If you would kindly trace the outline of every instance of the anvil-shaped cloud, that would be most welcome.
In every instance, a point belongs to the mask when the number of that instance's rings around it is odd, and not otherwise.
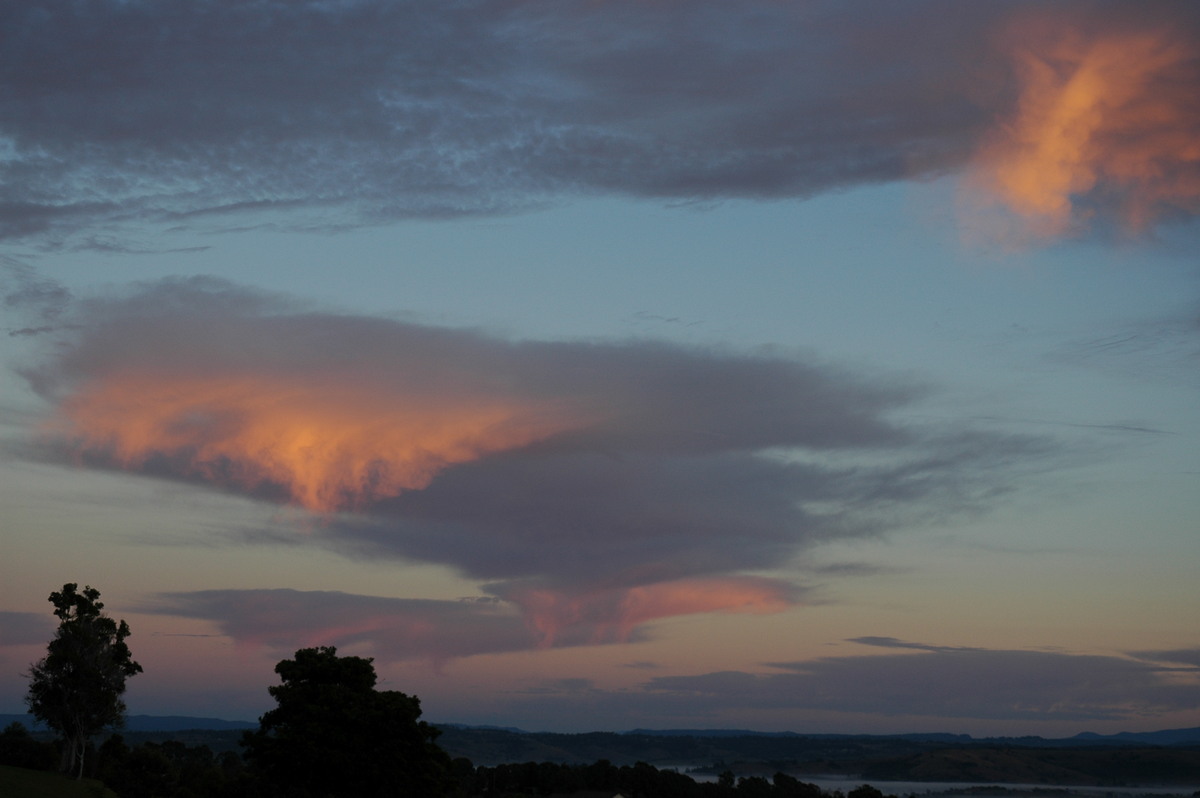
[[[43,427],[45,453],[60,461],[195,482],[312,511],[318,518],[312,539],[348,555],[442,563],[484,583],[486,592],[521,608],[542,646],[585,637],[594,642],[623,641],[648,620],[696,612],[776,612],[800,602],[804,591],[785,577],[769,576],[819,540],[878,532],[913,519],[980,508],[1011,483],[1011,468],[1046,452],[1044,440],[903,428],[888,417],[922,395],[909,381],[856,374],[824,364],[639,341],[619,343],[503,340],[476,332],[298,309],[293,302],[206,278],[142,285],[126,293],[79,302],[63,310],[57,347],[24,374],[53,409]]]

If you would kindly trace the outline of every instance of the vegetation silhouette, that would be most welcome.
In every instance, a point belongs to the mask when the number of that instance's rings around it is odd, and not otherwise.
[[[142,671],[125,643],[130,627],[104,616],[98,590],[69,583],[49,596],[60,624],[46,657],[30,668],[30,711],[57,735],[57,747],[43,731],[32,734],[18,722],[0,731],[0,794],[75,798],[84,794],[126,798],[392,798],[594,798],[896,798],[866,783],[843,794],[800,781],[793,773],[852,772],[883,780],[996,782],[1020,780],[1027,783],[1119,786],[1142,783],[1200,784],[1200,746],[1047,746],[1040,740],[977,741],[940,739],[945,735],[885,737],[757,735],[734,737],[653,733],[556,735],[450,726],[444,739],[455,760],[437,742],[441,731],[422,720],[419,698],[395,691],[379,691],[372,659],[339,655],[334,647],[303,648],[274,667],[281,684],[267,688],[276,703],[239,742],[233,732],[198,729],[172,733],[215,744],[190,745],[169,737],[128,744],[120,734],[111,735],[92,756],[91,739],[106,727],[121,724],[125,679]],[[723,757],[687,774],[641,762],[619,765],[597,754],[604,750],[628,763],[650,751],[662,761],[686,761],[702,750],[723,750]],[[997,785],[967,790],[974,795],[1011,798],[1073,795],[1060,787],[1026,793]],[[519,756],[522,749],[575,760],[514,762],[493,758],[497,752]],[[36,772],[54,769],[56,763],[75,774],[44,781]],[[467,755],[500,764],[475,766]],[[80,783],[85,774],[100,782]]]
[[[298,649],[294,659],[280,661],[275,668],[283,683],[268,689],[278,706],[261,717],[259,730],[245,733],[243,743],[248,764],[261,775],[264,782],[281,795],[319,798],[405,796],[423,797],[444,795],[450,782],[450,758],[433,742],[440,732],[422,720],[419,699],[397,691],[376,691],[376,675],[371,659],[353,656],[339,657],[334,647]]]
[[[99,590],[87,585],[81,593],[76,583],[66,583],[62,589],[51,593],[49,599],[60,622],[54,637],[49,643],[47,656],[32,665],[28,673],[30,682],[26,699],[31,714],[58,734],[63,743],[60,769],[75,773],[77,779],[83,777],[85,754],[92,739],[105,728],[122,724],[126,707],[122,699],[128,678],[142,672],[142,667],[133,660],[126,640],[131,631],[124,620],[117,622],[104,614]]]

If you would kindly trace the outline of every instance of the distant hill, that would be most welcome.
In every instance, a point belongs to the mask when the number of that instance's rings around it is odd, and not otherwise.
[[[1087,732],[1079,734],[1065,742],[1073,741],[1083,744],[1126,744],[1171,746],[1186,745],[1200,745],[1200,727],[1139,733],[1123,732],[1111,735],[1103,735]]]
[[[1200,728],[1106,735],[1087,733],[1064,739],[1034,737],[977,739],[966,735],[932,733],[888,735],[809,734],[728,729],[678,729],[566,734],[522,731],[518,729],[432,722],[442,731],[437,743],[453,757],[464,757],[479,765],[531,762],[588,764],[604,759],[621,766],[643,761],[657,767],[680,768],[714,774],[729,769],[739,774],[771,775],[778,770],[796,774],[852,773],[876,781],[1003,783],[1110,786],[1164,784],[1200,786]],[[134,715],[121,732],[129,745],[174,740],[190,746],[205,745],[215,752],[239,751],[243,730],[257,728],[257,723],[200,717]],[[27,715],[0,714],[0,728],[19,721],[40,736],[50,736]]]
[[[804,734],[792,731],[773,732],[733,729],[668,729],[664,730],[644,729],[635,729],[622,734],[650,736],[676,737],[719,738],[746,737],[773,737],[819,739],[823,740],[856,739],[874,737],[928,742],[949,743],[968,743],[975,740],[970,735],[947,733],[908,733],[887,735],[835,734]]]
[[[777,771],[815,778],[829,773],[851,774],[872,781],[952,782],[1008,784],[1120,786],[1187,785],[1190,793],[1200,782],[1200,745],[1151,745],[1129,737],[1057,741],[1034,738],[979,740],[938,734],[885,736],[766,734],[721,730],[564,734],[522,732],[445,725],[437,743],[453,757],[465,757],[478,766],[530,761],[586,765],[603,759],[620,766],[642,761],[659,768],[677,768],[713,775],[728,769],[737,774],[770,776]],[[1177,735],[1168,739],[1191,739],[1186,735]]]
[[[1077,747],[1103,745],[1134,746],[1200,746],[1200,727],[1136,733],[1124,732],[1108,735],[1086,732],[1067,738],[1044,738],[1036,736],[976,738],[966,734],[944,733],[909,733],[876,735],[803,733],[791,731],[772,732],[738,729],[636,729],[614,734],[634,737],[695,738],[785,738],[834,741],[881,739],[945,745],[964,744],[997,744],[1030,747]],[[257,728],[257,722],[228,720],[208,717],[132,715],[127,717],[124,732],[164,732],[194,730],[237,731]],[[484,726],[433,721],[433,725],[445,730],[470,730],[522,735],[541,735],[549,733],[531,732],[514,727]],[[0,728],[17,721],[33,731],[44,728],[29,714],[0,714]],[[549,735],[555,737],[577,737],[581,735]]]
[[[1200,745],[1200,727],[1137,733],[1124,732],[1108,735],[1086,732],[1067,738],[1045,738],[1037,736],[976,738],[965,734],[943,733],[907,733],[883,735],[841,734],[805,734],[791,731],[779,732],[765,732],[736,729],[635,729],[624,734],[648,736],[706,738],[761,737],[800,738],[824,740],[880,738],[946,744],[998,744],[1034,747],[1070,747],[1099,745],[1144,746],[1185,746]]]
[[[1027,747],[1077,747],[1101,745],[1136,746],[1200,746],[1200,727],[1134,733],[1124,732],[1108,735],[1086,732],[1067,738],[1044,738],[1037,736],[976,738],[966,734],[944,733],[908,733],[875,735],[803,733],[794,731],[768,732],[740,729],[646,729],[640,728],[618,733],[588,733],[569,735],[525,731],[516,727],[484,726],[432,721],[433,725],[447,731],[497,732],[507,734],[559,737],[580,737],[589,734],[618,734],[631,737],[698,738],[785,738],[832,741],[895,740],[943,745],[970,744],[1013,745]],[[194,730],[235,731],[258,728],[257,722],[229,720],[208,717],[132,715],[127,717],[123,732],[164,732]],[[44,728],[29,714],[0,714],[0,728],[17,721],[33,731]]]
[[[169,731],[198,729],[207,730],[241,730],[258,728],[258,722],[234,721],[211,718],[180,716],[162,716],[134,715],[127,718],[125,728],[131,731]]]
[[[134,715],[128,716],[122,731],[139,732],[163,732],[193,730],[219,730],[223,731],[253,729],[258,727],[257,722],[233,721],[214,718],[183,716],[167,716]],[[44,730],[43,726],[30,714],[0,714],[0,729],[16,721],[32,730]]]

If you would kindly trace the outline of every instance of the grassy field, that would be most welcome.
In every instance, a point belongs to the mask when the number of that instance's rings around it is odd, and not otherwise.
[[[118,798],[116,794],[104,787],[100,782],[88,779],[77,781],[61,774],[4,766],[0,766],[0,795],[24,798]]]

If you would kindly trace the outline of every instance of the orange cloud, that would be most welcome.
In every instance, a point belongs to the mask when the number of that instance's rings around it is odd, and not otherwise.
[[[545,646],[552,646],[564,632],[580,628],[590,630],[589,643],[626,642],[636,626],[661,618],[713,612],[765,614],[780,612],[796,604],[795,587],[779,581],[764,578],[744,576],[685,579],[618,589],[599,590],[578,594],[546,589],[520,590],[507,597],[519,606]]]
[[[290,502],[317,512],[353,509],[371,501],[426,487],[444,468],[539,440],[578,423],[580,418],[558,403],[505,397],[405,394],[346,375],[292,377],[234,374],[223,376],[187,376],[142,370],[108,375],[85,384],[62,404],[46,431],[66,441],[80,459],[98,457],[125,469],[138,470],[160,464],[172,473],[250,491],[282,491]]]
[[[977,154],[970,184],[1014,213],[1024,229],[1040,238],[1069,234],[1098,210],[1113,213],[1129,232],[1142,232],[1165,214],[1200,212],[1200,84],[1196,42],[1165,28],[1086,33],[1077,27],[1030,19],[1015,26],[1006,46],[1019,80],[1019,101],[1015,113],[993,131]]]

